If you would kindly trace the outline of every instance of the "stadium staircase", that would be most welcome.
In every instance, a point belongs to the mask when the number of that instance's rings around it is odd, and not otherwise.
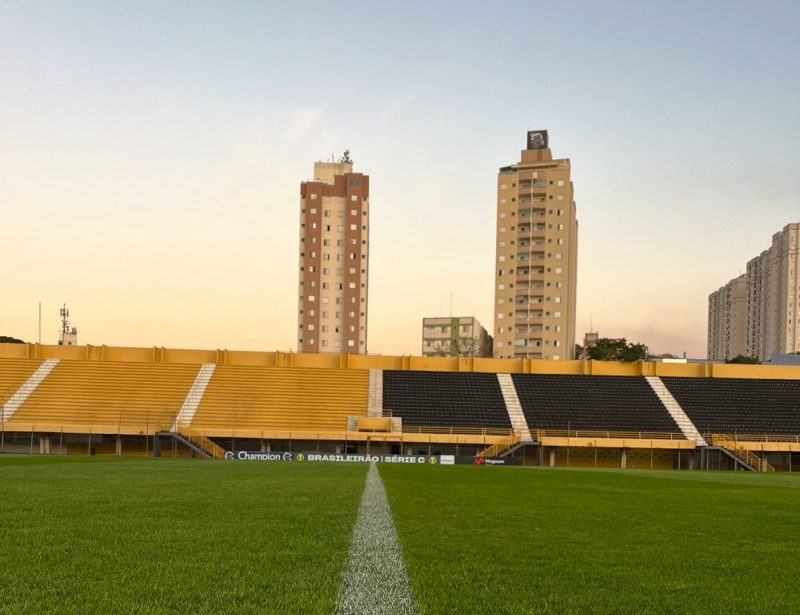
[[[368,392],[368,416],[377,418],[384,416],[383,411],[383,369],[369,369]]]
[[[512,435],[516,434],[518,439],[516,443],[525,444],[530,444],[534,442],[525,416],[517,394],[515,386],[510,374],[503,374],[497,373],[497,379],[499,385],[513,430]]]
[[[500,439],[490,446],[479,452],[474,456],[483,458],[492,457],[497,457],[506,456],[524,444],[522,441],[522,437],[517,431],[513,431],[510,435]]]
[[[197,431],[187,427],[180,427],[176,435],[181,440],[186,444],[203,455],[209,458],[218,459],[224,458],[225,450],[214,442],[209,438]]]
[[[37,368],[24,382],[8,400],[0,408],[0,419],[4,422],[9,420],[48,375],[59,362],[58,358],[52,358],[44,360]]]
[[[201,366],[193,383],[187,395],[172,427],[172,431],[176,431],[178,426],[187,425],[191,425],[192,420],[203,397],[206,389],[216,368],[216,364],[206,363]]]
[[[775,468],[759,456],[742,447],[733,439],[726,435],[720,434],[712,434],[710,438],[711,440],[711,445],[718,448],[729,455],[734,461],[744,468],[753,471],[775,472]]]
[[[694,424],[660,378],[656,376],[647,376],[646,379],[650,386],[688,440],[694,441],[699,446],[706,446],[707,443]]]

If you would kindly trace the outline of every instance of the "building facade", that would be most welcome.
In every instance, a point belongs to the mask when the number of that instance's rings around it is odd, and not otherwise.
[[[314,166],[314,179],[301,183],[300,221],[298,336],[298,352],[342,352],[356,354],[367,354],[369,231],[369,176],[353,172],[353,162],[316,162]]]
[[[431,317],[423,319],[422,342],[422,356],[492,357],[492,338],[484,327],[473,317]]]
[[[771,247],[747,262],[747,329],[746,354],[757,357],[763,361],[771,358],[772,354],[788,354],[800,352],[800,318],[797,311],[800,306],[800,273],[798,269],[800,258],[800,223],[791,223],[773,235]]]
[[[497,181],[497,221],[495,281],[494,357],[499,358],[574,359],[576,299],[578,227],[569,159],[553,159],[546,131],[528,131],[527,147],[521,153],[521,161],[500,169]]]
[[[743,274],[730,281],[724,286],[709,295],[708,302],[708,325],[707,356],[710,361],[724,361],[740,355],[746,354],[746,327],[748,310],[747,295],[747,276]]]

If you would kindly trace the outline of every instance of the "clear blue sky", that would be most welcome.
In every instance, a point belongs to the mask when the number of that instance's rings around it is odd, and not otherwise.
[[[739,273],[785,224],[800,219],[800,2],[704,2],[349,3],[0,1],[0,216],[5,232],[0,247],[0,333],[36,339],[36,302],[46,306],[44,342],[55,342],[59,302],[69,302],[82,343],[287,350],[295,345],[299,182],[311,174],[313,162],[350,148],[358,170],[371,174],[370,351],[384,353],[419,353],[421,317],[448,312],[451,292],[454,310],[492,326],[496,174],[499,167],[518,160],[527,128],[549,128],[552,153],[572,160],[579,224],[578,332],[588,329],[590,317],[601,334],[649,343],[651,350],[705,356],[706,295]]]

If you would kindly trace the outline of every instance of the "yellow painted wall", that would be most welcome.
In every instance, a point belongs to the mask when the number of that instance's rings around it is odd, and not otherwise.
[[[701,363],[689,364],[675,364],[644,362],[632,363],[589,361],[559,361],[515,359],[468,358],[297,353],[238,351],[222,349],[210,350],[97,346],[69,346],[26,344],[0,344],[0,359],[39,359],[54,358],[78,360],[150,363],[182,363],[189,364],[212,363],[230,365],[281,367],[419,370],[424,371],[555,374],[615,375],[634,376],[648,375],[692,377],[780,379],[800,379],[800,366],[741,365]]]

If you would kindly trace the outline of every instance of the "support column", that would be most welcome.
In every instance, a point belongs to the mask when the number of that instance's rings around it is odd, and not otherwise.
[[[556,453],[555,448],[550,448],[549,455],[549,466],[551,467],[555,467],[555,463]]]
[[[623,447],[621,450],[620,467],[621,469],[625,469],[627,465],[627,449]]]
[[[39,453],[43,455],[47,455],[51,454],[51,439],[47,436],[39,436]]]
[[[153,438],[153,457],[161,457],[161,437],[154,435]]]
[[[122,456],[123,450],[121,437],[117,435],[116,442],[116,451],[115,451],[117,456]]]

